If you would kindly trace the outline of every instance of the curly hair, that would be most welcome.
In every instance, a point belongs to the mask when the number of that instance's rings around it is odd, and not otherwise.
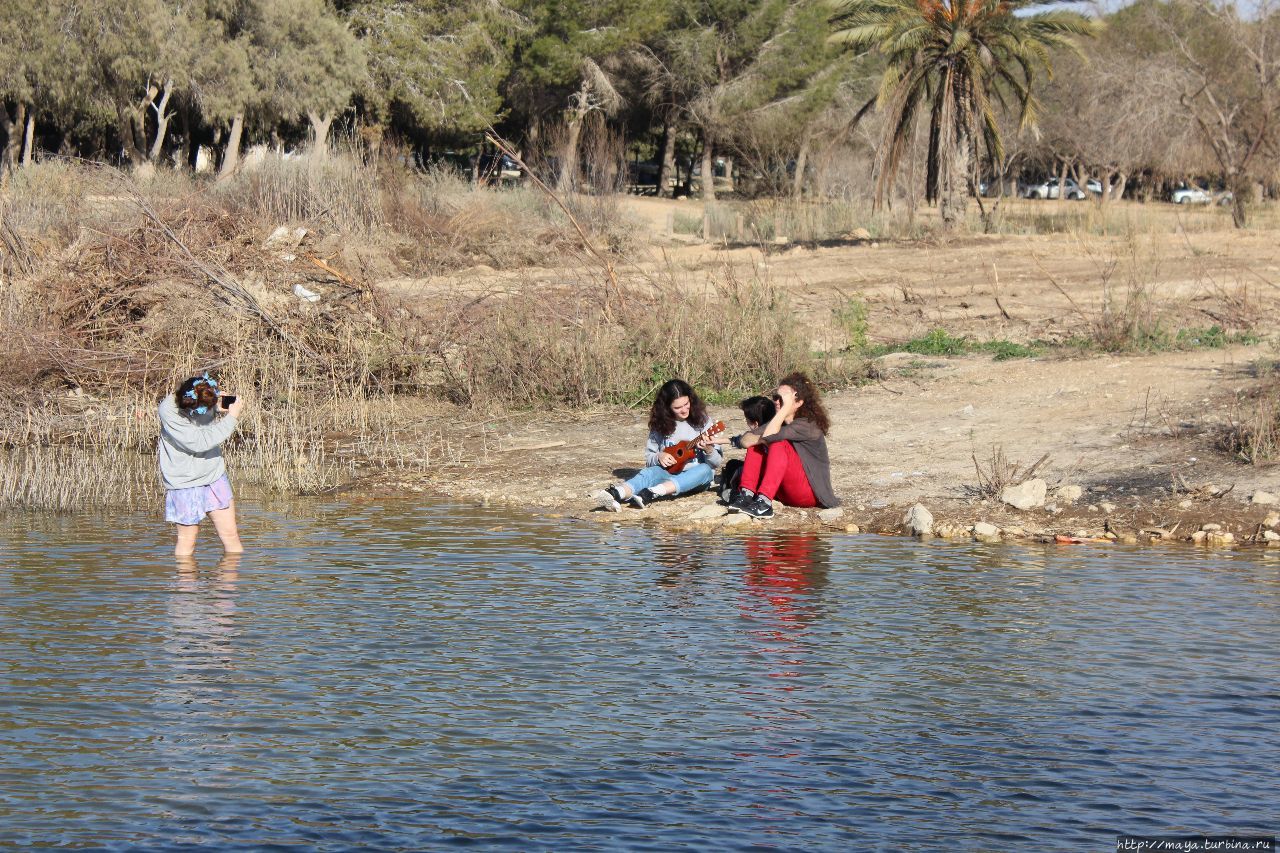
[[[690,413],[686,422],[698,429],[708,421],[705,404],[690,385],[682,379],[671,379],[664,383],[657,392],[649,417],[649,429],[652,433],[662,436],[670,435],[675,429],[676,420],[671,410],[672,403],[681,397],[688,396],[690,403]]]
[[[192,377],[180,384],[175,392],[175,400],[179,409],[189,414],[193,410],[203,406],[209,409],[215,408],[218,398],[218,394],[216,380],[210,380],[207,375]]]
[[[806,374],[802,372],[792,372],[777,382],[779,386],[786,385],[795,391],[797,398],[805,403],[797,412],[795,417],[807,419],[815,424],[825,436],[830,427],[829,417],[822,402],[819,390]]]

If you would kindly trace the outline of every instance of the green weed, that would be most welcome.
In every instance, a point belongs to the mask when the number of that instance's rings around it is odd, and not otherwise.
[[[944,329],[937,328],[920,337],[902,343],[882,345],[873,349],[872,355],[882,355],[894,352],[902,352],[939,357],[963,355],[975,353],[989,353],[998,361],[1019,358],[1033,358],[1044,354],[1044,345],[1038,343],[1020,344],[1007,340],[975,341],[963,336],[953,336]]]
[[[863,351],[868,348],[868,307],[863,300],[856,298],[850,298],[842,305],[836,308],[834,313],[837,323],[848,336],[848,348],[852,350]]]

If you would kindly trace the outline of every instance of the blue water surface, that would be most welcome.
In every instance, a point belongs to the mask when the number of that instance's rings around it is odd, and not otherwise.
[[[763,522],[744,535],[682,535],[443,504],[331,502],[241,509],[248,554],[222,562],[209,530],[196,566],[175,563],[169,531],[152,513],[112,518],[9,516],[0,553],[0,845],[148,849],[430,849],[457,846],[519,850],[1106,850],[1118,834],[1272,834],[1280,827],[1280,660],[1280,555],[1275,548],[1209,553],[1187,549],[946,545],[867,536],[772,533]]]

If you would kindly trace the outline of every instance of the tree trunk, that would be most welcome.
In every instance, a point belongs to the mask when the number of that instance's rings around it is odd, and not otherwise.
[[[1099,175],[1101,186],[1100,202],[1101,206],[1106,206],[1111,199],[1112,194],[1111,189],[1115,173],[1109,170],[1103,170]]]
[[[1124,172],[1119,172],[1116,176],[1113,184],[1111,184],[1110,195],[1111,199],[1122,199],[1129,180],[1129,175]]]
[[[187,107],[183,106],[179,108],[180,130],[183,138],[184,154],[182,160],[186,165],[187,169],[194,172],[198,158],[199,142],[195,137],[190,111]]]
[[[227,143],[225,149],[221,167],[218,174],[220,180],[229,177],[238,167],[240,159],[240,147],[244,121],[243,113],[239,113],[233,117]]]
[[[712,202],[716,201],[713,172],[713,149],[709,138],[704,132],[701,160],[701,197],[704,202]]]
[[[955,146],[949,153],[951,160],[945,176],[945,185],[942,189],[940,204],[940,212],[944,227],[950,230],[963,223],[967,212],[969,175],[971,158],[970,142],[967,134],[958,135]]]
[[[734,158],[730,156],[725,158],[726,184],[726,191],[731,193],[735,191],[734,172]]]
[[[117,112],[122,148],[122,154],[125,160],[132,164],[138,164],[144,161],[145,138],[140,140],[139,133],[139,124],[145,124],[145,112],[142,113],[140,122],[139,110],[132,104],[127,106],[117,104]]]
[[[658,178],[657,195],[661,197],[670,197],[675,194],[668,191],[668,186],[675,174],[675,147],[677,130],[668,120],[664,125],[661,165]]]
[[[1058,201],[1065,200],[1065,181],[1067,177],[1068,166],[1068,162],[1064,159],[1059,170],[1057,186],[1058,186]]]
[[[811,139],[807,131],[803,137],[796,157],[792,188],[792,197],[798,201],[802,199],[805,181],[805,174]]]
[[[6,135],[6,143],[0,165],[0,171],[5,171],[13,169],[18,165],[22,136],[22,130],[25,124],[27,109],[25,104],[18,103],[11,117],[8,107],[0,103],[0,123]]]
[[[330,112],[319,114],[308,110],[307,114],[312,127],[311,153],[320,158],[325,158],[328,154],[328,137],[334,114]]]
[[[564,194],[572,189],[578,169],[578,147],[582,126],[585,116],[583,112],[574,110],[566,125],[566,139],[560,155],[559,173],[557,179],[557,192]]]
[[[1229,180],[1228,187],[1232,194],[1232,215],[1233,225],[1239,229],[1247,228],[1248,220],[1247,202],[1252,192],[1252,185],[1247,176],[1237,174]]]
[[[25,166],[30,165],[32,161],[34,132],[35,130],[35,110],[28,111],[25,124],[25,128],[21,162]]]
[[[173,89],[173,80],[168,80],[165,84],[158,104],[153,101],[151,105],[156,115],[156,135],[148,154],[148,160],[153,163],[157,161],[163,149],[169,122],[172,116],[168,110],[168,106]]]

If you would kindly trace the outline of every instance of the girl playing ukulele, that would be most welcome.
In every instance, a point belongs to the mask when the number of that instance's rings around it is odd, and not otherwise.
[[[598,508],[616,512],[627,501],[640,510],[658,498],[671,497],[699,490],[711,483],[715,469],[722,463],[722,454],[711,438],[700,438],[712,425],[704,403],[689,384],[679,379],[672,379],[663,384],[657,392],[649,417],[649,436],[646,448],[646,466],[627,481],[613,485],[594,494],[593,498]],[[696,441],[697,457],[676,474],[667,471],[678,462],[666,449],[683,441]]]

